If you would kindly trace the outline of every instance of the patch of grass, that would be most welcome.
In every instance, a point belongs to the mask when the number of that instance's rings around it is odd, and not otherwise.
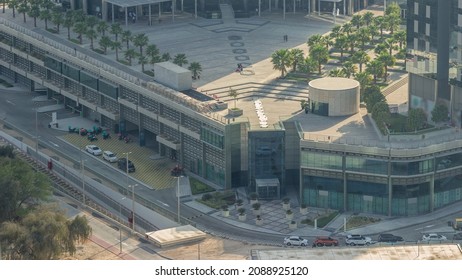
[[[317,219],[317,226],[318,228],[322,228],[324,227],[338,215],[338,211],[334,211],[334,212],[328,214]]]
[[[154,72],[149,70],[147,70],[143,72],[144,74],[154,77]]]
[[[72,38],[68,40],[70,40],[70,41],[76,44],[80,45],[80,41],[78,39]]]
[[[202,197],[207,199],[203,200],[205,199],[198,199],[197,201],[203,204],[215,209],[219,209],[223,207],[225,205],[233,205],[235,202],[235,195],[233,191],[227,190],[229,191],[219,192],[215,192],[210,196],[212,197],[206,196],[208,197]]]
[[[54,28],[50,28],[46,29],[46,30],[51,33],[56,34],[58,33],[56,29]]]
[[[190,180],[191,192],[194,195],[215,191],[215,189],[200,181],[196,179],[189,177]]]
[[[131,66],[129,62],[125,60],[121,59],[119,59],[118,62],[128,66]]]
[[[347,221],[347,230],[350,229],[366,225],[379,222],[382,219],[378,218],[363,216],[351,216]]]

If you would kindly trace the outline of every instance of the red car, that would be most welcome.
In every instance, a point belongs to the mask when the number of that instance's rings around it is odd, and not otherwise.
[[[313,245],[313,247],[332,246],[337,246],[339,245],[339,241],[330,237],[318,237],[314,240]]]

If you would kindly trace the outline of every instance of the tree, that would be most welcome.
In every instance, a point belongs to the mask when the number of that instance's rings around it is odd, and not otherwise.
[[[86,16],[86,17],[84,21],[84,23],[85,21],[88,27],[89,28],[93,29],[98,24],[99,20],[96,16],[95,16],[89,15],[91,16]]]
[[[17,222],[8,221],[1,224],[0,229],[0,243],[2,248],[6,248],[6,259],[15,260],[46,260],[59,259],[63,254],[68,253],[72,255],[76,253],[76,244],[86,241],[91,235],[92,231],[85,216],[76,216],[73,220],[68,220],[64,213],[55,207],[51,206],[42,206],[29,213],[22,219]]]
[[[299,63],[304,60],[304,54],[302,50],[294,48],[289,51],[289,58],[292,65],[292,70],[295,72]]]
[[[26,15],[29,9],[29,8],[28,4],[26,0],[21,1],[23,2],[19,2],[19,4],[17,8],[18,12],[23,14],[23,22],[26,23]]]
[[[370,61],[370,57],[369,56],[365,51],[361,50],[359,51],[354,53],[352,57],[352,62],[359,64],[359,72],[362,72],[362,66]]]
[[[19,7],[19,0],[9,0],[8,3],[8,7],[13,10],[12,11],[13,18],[15,18],[17,8]]]
[[[34,27],[37,27],[36,21],[37,23],[37,17],[39,17],[41,13],[40,8],[38,1],[35,0],[35,1],[30,2],[30,6],[27,9],[27,14],[31,17],[33,18],[34,22]]]
[[[342,25],[342,30],[345,34],[346,33],[347,36],[349,36],[352,31],[353,26],[351,22],[348,22]]]
[[[342,60],[344,56],[344,52],[348,47],[347,42],[347,38],[345,35],[341,35],[335,40],[334,47],[340,51],[340,56]]]
[[[401,19],[399,13],[398,15],[394,14],[389,14],[384,17],[385,21],[387,22],[387,26],[390,32],[390,34],[394,35],[394,31],[398,29],[401,22]]]
[[[56,29],[56,30],[59,34],[60,30],[60,26],[64,23],[64,18],[63,14],[60,10],[56,8],[57,9],[53,9],[51,15],[51,20],[54,25],[55,23]]]
[[[382,62],[378,60],[373,60],[367,64],[367,72],[373,76],[374,85],[375,84],[376,84],[378,78],[383,76],[384,70],[384,66]]]
[[[106,31],[108,31],[109,27],[108,23],[106,21],[102,20],[100,21],[99,21],[96,27],[96,30],[102,35],[100,36],[105,36]]]
[[[443,122],[447,121],[449,117],[448,118],[449,113],[448,109],[446,105],[442,103],[440,103],[435,106],[431,113],[432,115],[432,121],[436,123]]]
[[[394,37],[395,42],[398,42],[400,51],[402,49],[406,42],[406,31],[404,30],[399,30],[393,34],[393,39]]]
[[[323,36],[319,34],[315,34],[308,38],[307,45],[311,48],[315,46],[316,45],[323,44]]]
[[[355,29],[360,29],[360,28],[364,21],[363,18],[364,17],[360,14],[354,14],[351,20],[351,24],[357,28]]]
[[[196,62],[191,62],[188,68],[188,70],[190,70],[192,74],[192,78],[195,79],[200,79],[200,76],[202,71],[202,67],[200,63]]]
[[[289,51],[286,49],[280,49],[272,54],[271,57],[271,61],[273,64],[273,69],[281,71],[281,77],[284,77],[286,72],[286,67],[290,67],[290,58]]]
[[[307,74],[307,79],[312,72],[316,70],[317,67],[317,63],[312,58],[308,56],[300,63],[299,67],[301,72],[303,72]]]
[[[374,20],[375,24],[378,28],[380,31],[380,36],[382,40],[383,38],[383,32],[387,27],[387,23],[384,18],[383,16],[376,16]]]
[[[386,8],[385,15],[391,15],[400,16],[401,10],[400,6],[395,2],[391,2]]]
[[[389,55],[392,56],[393,49],[394,50],[396,50],[396,46],[395,45],[396,41],[394,37],[390,37],[392,38],[387,38],[383,43],[383,44],[388,50]]]
[[[345,75],[343,71],[341,70],[343,69],[341,69],[336,68],[329,71],[329,77],[345,77]]]
[[[363,20],[366,25],[366,26],[370,26],[373,23],[374,19],[374,14],[372,12],[368,11],[367,12],[363,14]]]
[[[71,28],[74,24],[74,15],[73,11],[67,11],[64,18],[63,25],[67,30],[68,40],[70,40],[70,30]]]
[[[186,64],[188,64],[188,61],[185,54],[178,54],[174,56],[173,63],[181,67]]]
[[[85,22],[77,22],[74,26],[74,32],[78,34],[79,43],[82,44],[83,34],[85,34],[88,28]]]
[[[346,36],[347,45],[348,45],[350,49],[350,55],[354,54],[354,50],[357,45],[357,35],[353,33]]]
[[[360,84],[360,100],[363,101],[364,101],[364,95],[365,89],[366,89],[370,86],[372,82],[372,78],[370,74],[367,72],[359,72],[354,75],[355,80],[357,80]]]
[[[131,47],[129,47],[129,43],[132,39],[132,34],[130,30],[126,30],[121,33],[122,39],[122,40],[126,42],[126,48],[127,50]]]
[[[147,45],[149,41],[148,37],[144,34],[138,34],[133,38],[133,42],[134,46],[139,47],[140,52],[139,52],[142,57],[143,54],[143,47]]]
[[[107,36],[102,36],[100,40],[99,41],[100,48],[103,50],[104,54],[107,54],[107,49],[112,46],[112,42],[110,38]]]
[[[90,28],[86,30],[85,35],[90,41],[90,47],[93,51],[94,48],[93,46],[94,38],[95,40],[98,36],[97,32],[92,28]]]
[[[153,64],[159,62],[160,60],[159,54],[160,54],[158,47],[154,44],[151,44],[147,46],[146,50],[146,54],[149,58],[151,64]]]
[[[348,61],[344,63],[343,64],[342,70],[345,76],[345,77],[349,78],[355,74],[356,73],[357,69],[356,65],[352,62],[350,61]]]
[[[364,102],[366,103],[366,107],[368,111],[368,112],[372,113],[372,110],[374,106],[378,103],[387,101],[381,92],[379,87],[375,85],[369,87],[365,90],[364,97]]]
[[[15,159],[0,157],[0,164],[2,167],[0,170],[0,223],[6,221],[12,221],[28,213],[37,205],[42,202],[47,200],[52,193],[49,181],[42,173],[36,173],[24,162],[18,159]]]
[[[162,54],[161,59],[163,61],[170,61],[171,59],[171,55],[167,52],[166,52]]]
[[[234,108],[236,108],[236,99],[238,95],[237,90],[234,89],[230,87],[229,89],[228,96],[232,97],[234,100]]]
[[[322,64],[328,63],[329,55],[327,48],[325,46],[321,45],[317,45],[310,49],[310,57],[311,57],[317,62],[318,68],[318,74],[321,74]]]
[[[396,62],[396,58],[394,56],[387,54],[389,53],[383,52],[385,53],[380,54],[376,59],[381,62],[382,62],[384,69],[384,82],[387,82],[388,72],[388,67],[390,67],[394,66]]]
[[[121,51],[122,47],[122,43],[119,41],[112,41],[111,45],[111,49],[114,50],[115,50],[116,55],[116,59],[117,61],[119,60],[119,56],[118,55],[120,49]]]
[[[141,64],[142,68],[142,72],[146,71],[145,70],[145,66],[144,68],[145,64],[147,64],[149,62],[148,58],[145,56],[141,56],[141,54],[138,58],[138,63]]]
[[[427,121],[426,115],[423,109],[421,108],[413,108],[408,111],[407,127],[409,131],[415,131],[423,128],[426,124],[426,119]]]
[[[359,28],[356,34],[356,40],[360,42],[361,46],[362,51],[363,50],[365,49],[365,45],[370,41],[370,37],[369,30],[366,28]]]
[[[385,126],[389,123],[390,117],[390,112],[389,107],[385,100],[377,103],[373,106],[372,111],[372,118],[375,120],[376,124],[382,132],[386,132]]]
[[[329,35],[330,38],[336,40],[341,34],[342,36],[343,30],[342,32],[342,27],[341,25],[337,25],[333,27],[330,34]]]
[[[137,54],[135,50],[133,49],[130,49],[126,50],[124,55],[125,57],[125,59],[127,59],[129,63],[129,65],[132,65],[132,59],[136,57]]]
[[[123,31],[123,30],[120,24],[119,23],[115,23],[111,25],[111,35],[112,33],[115,37],[115,41],[118,41],[118,35],[122,33]],[[128,50],[128,47],[127,48]]]

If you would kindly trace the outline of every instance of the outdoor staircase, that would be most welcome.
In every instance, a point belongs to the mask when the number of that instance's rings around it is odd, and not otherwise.
[[[235,99],[229,95],[229,91],[230,87],[236,90],[238,94],[237,99],[252,97],[259,98],[263,97],[268,98],[281,99],[295,101],[299,101],[306,100],[308,96],[308,86],[304,83],[300,83],[288,81],[282,81],[284,82],[270,83],[272,84],[256,83],[252,82],[211,89],[203,89],[208,95],[213,96],[220,101],[227,102]]]
[[[231,5],[227,4],[220,4],[220,8],[222,16],[222,19],[224,24],[229,23],[234,23],[235,21],[234,11]]]

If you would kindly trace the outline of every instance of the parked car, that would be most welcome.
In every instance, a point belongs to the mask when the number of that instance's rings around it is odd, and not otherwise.
[[[120,158],[118,161],[118,168],[126,172],[127,170],[127,159],[125,158]],[[128,172],[135,172],[135,167],[132,161],[128,160]]]
[[[87,145],[85,148],[85,150],[89,153],[93,155],[98,156],[102,154],[102,150],[98,147],[95,145]]]
[[[358,245],[369,245],[373,242],[372,241],[370,237],[366,237],[361,235],[356,234],[354,235],[347,235],[346,242],[347,245],[355,246]]]
[[[423,235],[422,240],[424,242],[428,242],[443,241],[447,240],[447,238],[446,236],[435,233],[430,233]]]
[[[308,245],[308,241],[305,239],[299,236],[292,236],[284,238],[284,245],[290,246],[294,245],[295,246],[306,246]]]
[[[403,237],[394,235],[393,234],[385,233],[384,234],[380,234],[378,237],[378,241],[381,242],[392,242],[390,243],[404,241]]]
[[[462,240],[462,232],[461,232],[454,234],[453,239],[454,240]]]
[[[339,241],[330,237],[321,236],[316,238],[313,243],[313,247],[332,246],[337,246],[339,245]]]
[[[113,163],[117,161],[118,160],[117,155],[110,151],[104,151],[103,154],[103,159],[109,162]]]

